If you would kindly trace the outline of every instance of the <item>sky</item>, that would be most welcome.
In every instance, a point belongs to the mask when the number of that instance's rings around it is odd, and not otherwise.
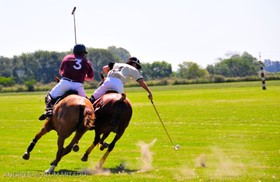
[[[180,64],[186,61],[193,61],[204,69],[207,65],[217,63],[219,58],[226,58],[233,53],[241,54],[245,51],[258,59],[261,52],[261,59],[269,59],[273,61],[280,61],[280,0],[0,0],[0,23],[1,27],[0,42],[0,56],[9,57],[18,56],[24,53],[32,53],[39,50],[56,51],[62,52],[71,50],[75,44],[74,23],[74,17],[71,13],[74,7],[76,7],[75,15],[77,43],[81,43],[90,48],[102,48],[106,49],[111,46],[121,47],[129,51],[131,55],[137,57],[142,63],[151,63],[155,61],[165,61],[172,64],[172,69],[176,70]]]

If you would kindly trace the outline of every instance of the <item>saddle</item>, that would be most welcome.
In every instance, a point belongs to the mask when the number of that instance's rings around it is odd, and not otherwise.
[[[50,101],[49,103],[46,103],[48,105],[49,104],[49,108],[50,106],[49,110],[47,105],[47,107],[46,112],[39,117],[39,120],[45,120],[46,118],[51,116],[52,114],[52,108],[57,104],[63,99],[69,95],[73,94],[78,95],[78,92],[74,90],[69,90],[67,91],[61,96],[57,98]]]
[[[69,95],[73,94],[78,95],[78,92],[74,90],[69,90],[67,91],[61,96],[56,99],[54,103],[54,106],[62,100]]]
[[[94,111],[98,113],[98,110],[102,108],[103,104],[102,100],[101,102],[100,100],[101,100],[103,96],[101,96],[101,97],[94,101],[93,104]],[[108,90],[104,95],[111,93],[119,93],[117,91],[113,90]]]

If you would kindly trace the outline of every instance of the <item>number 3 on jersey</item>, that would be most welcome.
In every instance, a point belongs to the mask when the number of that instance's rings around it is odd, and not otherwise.
[[[74,69],[79,70],[82,68],[81,62],[83,61],[80,59],[75,59],[75,61],[76,61],[74,66],[73,67]]]

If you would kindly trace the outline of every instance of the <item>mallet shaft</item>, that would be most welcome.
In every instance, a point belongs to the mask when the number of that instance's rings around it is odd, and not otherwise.
[[[174,144],[169,134],[168,133],[166,128],[157,110],[152,100],[151,101],[151,102],[153,106],[160,121],[167,135],[173,146],[174,146]]]

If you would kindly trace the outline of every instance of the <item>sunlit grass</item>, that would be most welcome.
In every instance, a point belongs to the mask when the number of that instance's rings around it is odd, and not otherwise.
[[[151,87],[154,97],[154,103],[169,134],[175,144],[180,144],[181,149],[177,151],[172,149],[172,145],[161,124],[144,90],[140,88],[126,88],[126,92],[133,105],[133,117],[126,131],[105,163],[104,168],[114,171],[119,164],[124,163],[128,172],[94,175],[86,175],[79,173],[85,169],[93,168],[104,153],[95,149],[89,157],[89,161],[85,163],[79,160],[93,140],[94,132],[89,130],[80,141],[80,151],[76,153],[72,152],[63,158],[55,170],[67,172],[74,175],[63,174],[57,175],[44,175],[44,172],[55,157],[57,148],[56,144],[57,134],[53,131],[44,136],[37,144],[31,154],[30,160],[26,161],[21,158],[29,144],[43,124],[37,117],[44,111],[44,99],[45,93],[0,94],[0,107],[1,113],[0,118],[1,128],[0,159],[2,166],[0,170],[1,181],[111,181],[223,181],[278,181],[280,177],[280,146],[279,142],[280,136],[280,81],[268,81],[266,91],[262,90],[260,82],[252,82],[190,85]],[[156,143],[150,149],[153,155],[152,169],[146,172],[137,172],[142,166],[140,148],[136,145],[140,141],[149,143],[157,138]],[[87,90],[89,96],[93,90]],[[109,137],[108,143],[113,138]]]

